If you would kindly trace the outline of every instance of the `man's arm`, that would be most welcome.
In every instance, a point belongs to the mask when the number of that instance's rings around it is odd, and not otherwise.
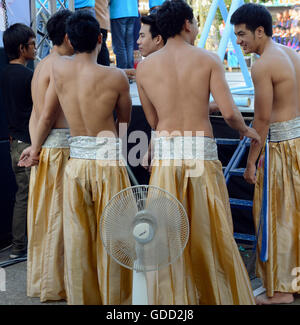
[[[32,153],[38,154],[40,150],[42,145],[49,134],[51,129],[57,118],[59,113],[60,106],[58,98],[55,90],[54,79],[53,77],[50,77],[49,85],[45,95],[44,106],[40,117],[38,120],[36,131],[34,132],[34,136],[32,140]]]
[[[260,139],[256,132],[251,128],[246,125],[242,116],[235,104],[228,85],[225,78],[224,68],[219,58],[215,54],[212,65],[212,68],[210,82],[210,89],[213,97],[216,103],[217,107],[219,107],[221,113],[226,123],[232,128],[237,130],[240,134],[241,138],[245,136],[249,137],[256,141],[260,141]]]
[[[138,66],[137,67],[136,80],[140,101],[146,118],[151,128],[154,130],[156,129],[158,122],[158,118],[156,110],[154,106],[150,100],[149,99],[143,88],[142,82],[143,78],[144,71],[144,62],[140,62]]]
[[[19,163],[17,164],[21,167],[29,167],[29,162],[31,150],[31,146],[30,146],[26,148],[25,148],[21,154],[19,158]],[[34,133],[36,129],[37,123],[38,122],[35,110],[33,106],[29,122],[29,131],[31,140],[31,142],[34,136]],[[38,164],[38,158],[36,162],[32,160],[32,165]]]
[[[32,142],[32,139],[34,136],[37,125],[38,120],[36,114],[34,107],[33,106],[29,122],[29,132],[31,140]]]
[[[258,61],[252,68],[252,77],[254,85],[255,91],[254,114],[253,128],[257,131],[261,138],[261,144],[252,143],[249,152],[247,162],[247,166],[245,171],[244,176],[247,182],[254,184],[256,182],[256,178],[255,174],[256,170],[256,165],[255,165],[266,139],[268,133],[272,110],[273,102],[273,86],[271,76],[267,66],[261,62]]]
[[[39,154],[42,145],[49,134],[51,129],[57,118],[59,113],[60,106],[58,98],[55,89],[54,80],[51,76],[48,88],[45,95],[44,106],[41,114],[37,121],[34,116],[31,116],[30,126],[31,144],[30,151],[28,148],[28,152],[23,152],[21,156],[19,165],[27,167],[33,166],[38,164],[39,158]]]
[[[128,80],[124,72],[120,70],[120,77],[117,83],[119,86],[119,95],[118,100],[116,105],[116,109],[117,119],[116,124],[117,132],[119,132],[119,124],[121,123],[125,123],[129,124],[131,117],[132,103],[130,95],[130,89]],[[123,135],[118,134],[121,138]]]

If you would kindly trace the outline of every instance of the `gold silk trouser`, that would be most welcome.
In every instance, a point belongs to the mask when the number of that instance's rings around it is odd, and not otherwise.
[[[110,305],[131,304],[132,278],[132,272],[120,265],[107,254],[101,240],[99,226],[101,215],[106,205],[113,196],[123,189],[130,186],[130,183],[125,165],[118,157],[118,153],[120,149],[118,140],[114,139],[87,137],[72,137],[70,141],[71,158],[66,166],[64,185],[64,229],[65,251],[65,267],[67,299],[68,304],[87,305]],[[106,158],[101,160],[101,156]]]
[[[259,235],[257,254],[257,274],[262,280],[268,296],[272,297],[275,291],[287,293],[300,293],[298,280],[300,261],[300,117],[289,121],[274,123],[270,125],[269,160],[269,220],[268,259],[265,263],[260,260],[261,240],[261,229]],[[264,168],[264,157],[262,154],[257,170],[257,180],[255,187],[253,206],[253,213],[256,231],[259,229],[263,184]]]
[[[147,274],[148,288],[148,296],[150,304],[177,305],[183,304],[224,305],[246,305],[255,304],[250,281],[244,264],[233,236],[233,228],[228,193],[220,162],[217,158],[217,147],[214,140],[210,138],[203,138],[202,153],[198,154],[200,146],[194,138],[188,140],[183,137],[175,137],[175,148],[181,147],[180,141],[186,142],[183,147],[189,149],[184,151],[183,160],[179,161],[180,155],[174,154],[169,144],[170,138],[155,138],[155,151],[150,184],[163,188],[175,196],[185,207],[190,223],[190,237],[182,256],[172,265]]]
[[[27,295],[33,297],[39,297],[42,302],[49,300],[57,300],[66,299],[64,281],[64,257],[63,234],[63,179],[64,169],[69,157],[69,147],[67,139],[69,133],[68,129],[53,129],[46,140],[41,151],[39,165],[31,168],[31,173],[29,189],[28,210],[28,246],[27,269]]]

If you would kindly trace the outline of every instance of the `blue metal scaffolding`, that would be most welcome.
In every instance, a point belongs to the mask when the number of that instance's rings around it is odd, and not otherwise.
[[[245,83],[245,87],[239,87],[231,88],[231,94],[254,94],[254,89],[251,77],[249,73],[247,65],[243,54],[240,47],[236,42],[236,37],[234,33],[233,27],[230,22],[230,19],[234,11],[240,7],[245,2],[242,0],[232,0],[231,7],[228,13],[224,0],[213,0],[199,41],[198,47],[204,48],[214,19],[218,8],[219,8],[224,21],[225,21],[225,28],[222,36],[220,42],[218,49],[218,55],[223,62],[228,43],[231,40],[236,53],[241,70]]]

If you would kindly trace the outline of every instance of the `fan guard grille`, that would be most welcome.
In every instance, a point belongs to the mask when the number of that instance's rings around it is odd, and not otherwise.
[[[187,243],[189,235],[189,224],[187,215],[183,206],[176,198],[167,191],[155,186],[140,185],[127,188],[118,193],[109,201],[104,210],[100,222],[100,233],[103,244],[108,254],[121,265],[127,268],[145,272],[155,270],[167,265],[172,264],[182,253]],[[147,223],[153,231],[150,241],[143,243],[138,242],[134,236],[135,230],[135,226],[140,223],[143,225]]]

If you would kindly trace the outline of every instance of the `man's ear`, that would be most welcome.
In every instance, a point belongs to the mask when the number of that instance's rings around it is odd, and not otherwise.
[[[191,25],[191,23],[187,18],[184,23],[183,28],[184,30],[190,32],[192,30]]]
[[[68,44],[69,47],[73,47],[69,38],[67,34],[65,34],[64,39],[64,43]]]
[[[20,44],[19,47],[19,57],[24,54],[25,48],[24,44]]]
[[[265,31],[263,26],[259,26],[255,31],[255,33],[258,37],[262,38],[261,37],[265,35]]]
[[[161,35],[157,35],[156,38],[155,42],[157,46],[158,45],[160,44],[163,43],[163,39]]]

